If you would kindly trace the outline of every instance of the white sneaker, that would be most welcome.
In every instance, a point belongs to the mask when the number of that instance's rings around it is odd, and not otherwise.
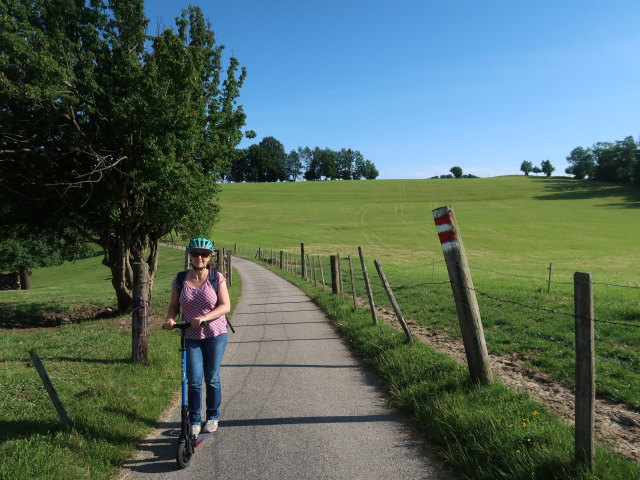
[[[218,428],[218,420],[213,419],[209,419],[205,424],[203,430],[204,432],[209,433],[215,432]]]
[[[196,437],[199,435],[201,428],[201,426],[199,425],[192,425],[191,428],[191,435]]]

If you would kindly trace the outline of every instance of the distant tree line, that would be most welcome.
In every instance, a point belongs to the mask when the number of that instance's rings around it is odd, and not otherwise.
[[[309,181],[318,180],[345,180],[374,179],[379,176],[379,172],[372,162],[365,159],[359,151],[344,148],[339,151],[316,147],[312,149],[308,147],[300,147],[296,150],[292,150],[287,154],[282,143],[273,137],[269,136],[245,149],[240,157],[235,160],[224,179],[230,182],[269,182],[305,180]]]
[[[612,142],[598,142],[589,148],[575,147],[566,158],[570,166],[565,169],[566,173],[572,175],[578,179],[591,179],[619,183],[631,183],[640,184],[640,151],[638,145],[631,136],[627,136],[624,140]]]
[[[521,163],[520,169],[527,177],[531,173],[537,174],[542,173],[549,177],[551,176],[555,168],[549,160],[542,161],[540,167],[534,166],[532,162],[526,160]]]
[[[618,183],[631,183],[640,184],[640,147],[631,135],[622,140],[613,142],[598,142],[588,149],[580,146],[573,149],[566,158],[570,166],[565,169],[565,173],[572,175],[577,179],[590,179]],[[533,173],[543,173],[549,177],[555,169],[549,160],[542,161],[540,167],[534,166],[531,162],[524,160],[519,169],[526,175]]]
[[[430,177],[432,179],[443,179],[464,178],[480,178],[476,176],[471,174],[463,174],[462,168],[458,166],[453,166],[450,170],[451,173],[449,174]]]

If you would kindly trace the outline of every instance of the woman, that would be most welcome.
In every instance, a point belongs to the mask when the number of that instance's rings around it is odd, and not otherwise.
[[[174,277],[172,295],[163,329],[173,329],[175,318],[181,309],[183,321],[192,325],[184,331],[187,358],[188,401],[190,408],[191,432],[195,437],[200,433],[202,404],[201,389],[203,378],[206,386],[206,421],[203,428],[204,433],[217,431],[220,414],[221,394],[220,377],[219,373],[223,355],[227,344],[227,320],[225,315],[230,311],[230,299],[225,278],[222,274],[218,273],[219,284],[217,293],[209,280],[210,260],[214,248],[212,242],[205,238],[194,238],[187,247],[193,269],[188,271],[181,289]]]

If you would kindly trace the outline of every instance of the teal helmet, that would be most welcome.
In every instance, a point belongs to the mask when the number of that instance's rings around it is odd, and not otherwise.
[[[213,253],[214,249],[214,245],[213,242],[205,238],[193,238],[190,242],[187,248],[189,252],[194,249],[198,249],[210,251],[208,252]]]

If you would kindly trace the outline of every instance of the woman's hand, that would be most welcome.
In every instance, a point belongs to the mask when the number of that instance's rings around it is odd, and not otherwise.
[[[162,326],[162,328],[167,330],[171,330],[174,328],[175,322],[173,319],[168,319]]]
[[[191,320],[191,326],[195,328],[198,328],[202,326],[202,325],[205,320],[202,317],[198,316],[200,317],[196,317]]]

